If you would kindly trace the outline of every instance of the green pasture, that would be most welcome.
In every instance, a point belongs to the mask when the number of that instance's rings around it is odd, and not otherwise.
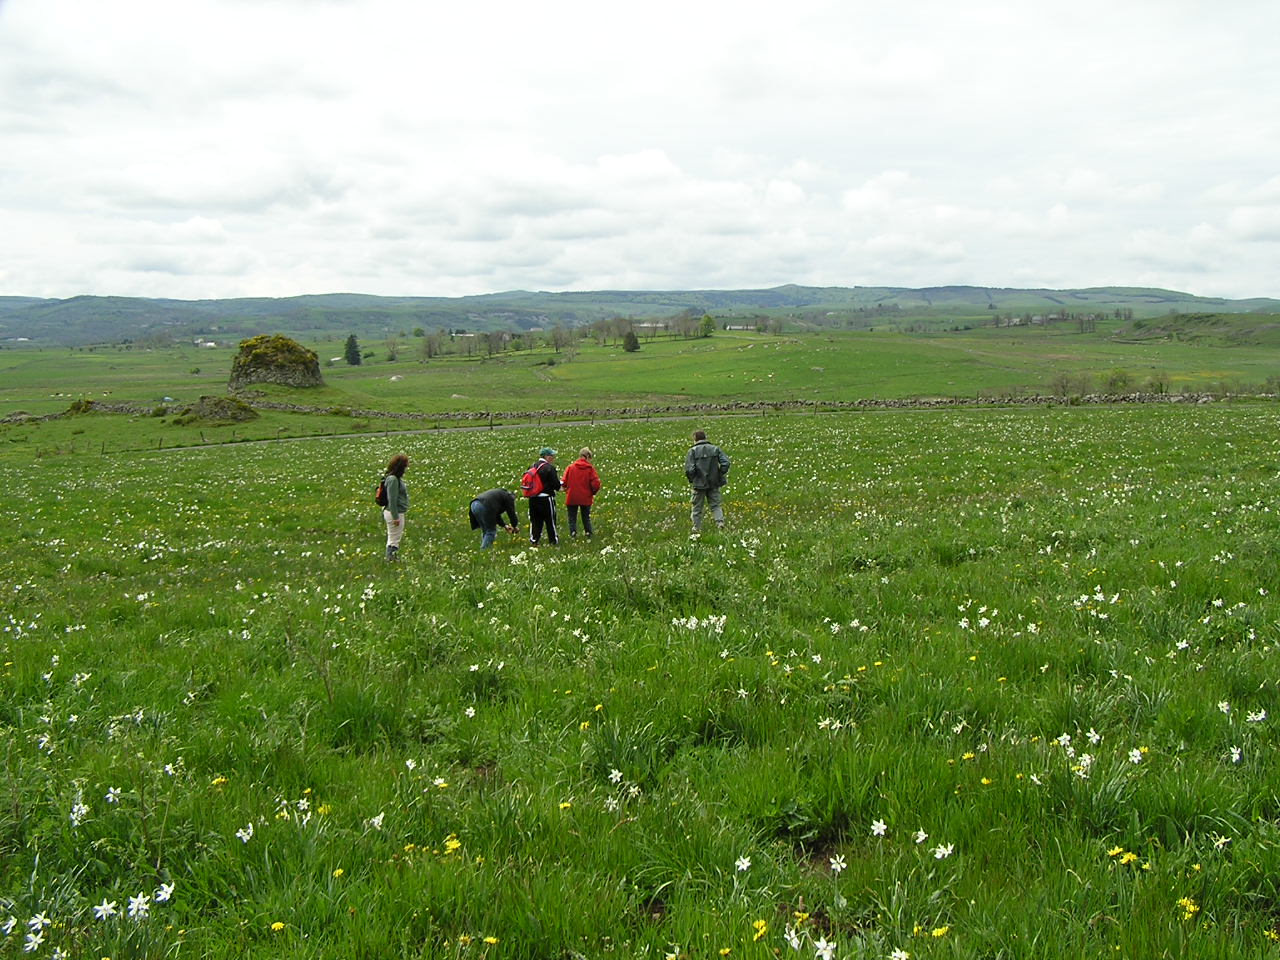
[[[1276,957],[1280,935],[1280,774],[1276,762],[1280,639],[1275,498],[1280,411],[1273,404],[1208,404],[1182,407],[985,409],[713,418],[700,423],[734,460],[725,496],[728,527],[691,538],[682,463],[691,424],[653,421],[95,453],[103,416],[81,417],[80,449],[0,457],[0,597],[0,957],[73,957],[848,958]],[[594,511],[597,537],[532,549],[519,533],[482,553],[465,517],[470,496],[493,485],[512,487],[543,443],[559,448],[561,466],[589,443],[605,485]],[[383,524],[371,499],[384,462],[407,451],[411,502],[400,562],[383,562]],[[709,354],[733,373],[779,369],[789,347],[716,337]],[[584,354],[551,374],[627,363]],[[368,376],[363,369],[333,377],[334,391]]]
[[[933,334],[839,332],[775,336],[723,330],[706,339],[644,338],[639,352],[625,353],[619,346],[580,341],[570,350],[535,349],[484,356],[450,355],[420,363],[417,338],[403,340],[400,360],[388,363],[382,343],[365,343],[376,355],[360,367],[326,363],[343,352],[341,342],[308,343],[321,357],[326,386],[303,391],[266,387],[265,398],[317,406],[409,412],[615,408],[735,400],[778,401],[800,399],[820,401],[931,396],[977,397],[998,394],[1047,392],[1055,376],[1086,374],[1096,383],[1116,369],[1126,369],[1133,390],[1160,376],[1172,391],[1254,389],[1280,373],[1280,346],[1155,341],[1125,342],[1077,333],[1065,326],[1052,328],[980,329]],[[104,347],[50,350],[0,349],[0,413],[55,414],[79,398],[158,405],[195,401],[202,395],[225,393],[233,351],[188,347],[155,350]]]

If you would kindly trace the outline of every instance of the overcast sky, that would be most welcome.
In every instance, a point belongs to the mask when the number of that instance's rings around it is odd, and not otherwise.
[[[138,295],[187,299],[336,292],[452,296],[508,290],[677,289],[811,285],[1160,286],[1210,296],[1280,296],[1280,3],[1275,0],[937,0],[691,0],[618,3],[401,0],[0,0],[0,296]]]

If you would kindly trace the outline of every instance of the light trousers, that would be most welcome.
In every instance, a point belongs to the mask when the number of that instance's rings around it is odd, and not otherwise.
[[[398,524],[393,523],[393,516],[390,510],[383,508],[383,514],[387,530],[387,547],[399,546],[403,534],[406,514],[401,514]]]

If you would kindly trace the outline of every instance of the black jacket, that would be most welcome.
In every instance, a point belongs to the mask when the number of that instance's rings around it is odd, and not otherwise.
[[[485,518],[494,528],[498,525],[504,512],[510,516],[510,525],[514,528],[518,528],[518,522],[515,504],[515,497],[511,492],[501,488],[495,488],[478,495],[472,502],[480,502],[484,508]],[[471,529],[480,529],[481,525],[475,516],[468,507]]]
[[[540,459],[536,465],[538,473],[542,480],[543,488],[542,492],[546,494],[551,495],[560,490],[562,485],[555,466],[545,459]]]

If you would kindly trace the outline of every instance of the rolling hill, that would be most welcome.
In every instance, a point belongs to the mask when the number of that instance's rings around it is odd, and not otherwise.
[[[310,295],[286,298],[249,298],[194,301],[104,296],[45,299],[16,296],[0,297],[0,342],[24,339],[51,346],[150,340],[178,340],[202,337],[227,341],[271,331],[314,337],[334,337],[351,332],[369,339],[421,328],[477,331],[572,327],[621,316],[641,319],[707,313],[726,318],[776,318],[807,326],[891,326],[909,323],[982,322],[996,314],[1114,314],[1120,310],[1137,319],[1192,313],[1280,313],[1280,299],[1227,300],[1153,288],[1104,287],[1064,290],[950,286],[913,289],[890,287],[814,287],[788,285],[755,290],[511,292],[463,297],[389,297],[354,294]]]

